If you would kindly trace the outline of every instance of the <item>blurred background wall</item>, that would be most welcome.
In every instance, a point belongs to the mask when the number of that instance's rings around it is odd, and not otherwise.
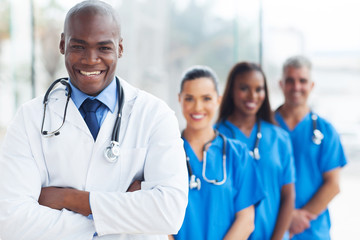
[[[312,108],[331,122],[339,132],[349,160],[349,164],[342,173],[342,192],[331,205],[333,216],[332,239],[352,239],[360,234],[360,230],[355,224],[360,222],[359,192],[360,177],[358,173],[360,169],[360,110],[358,106],[360,102],[360,14],[360,2],[356,0],[270,0],[266,1],[260,0],[249,1],[241,0],[106,0],[119,11],[122,22],[122,33],[124,40],[124,54],[119,63],[117,74],[135,86],[150,92],[166,101],[179,117],[180,128],[184,127],[184,123],[177,100],[181,75],[184,70],[195,64],[209,65],[217,72],[223,88],[229,70],[234,63],[245,60],[259,63],[263,66],[269,82],[272,109],[276,109],[283,100],[278,84],[281,74],[281,65],[287,57],[296,54],[307,55],[314,63],[313,77],[316,85],[310,100]],[[51,82],[60,77],[67,76],[63,58],[58,49],[59,40],[66,12],[78,1],[44,0],[0,0],[0,145],[7,127],[19,106],[27,100],[43,94]]]

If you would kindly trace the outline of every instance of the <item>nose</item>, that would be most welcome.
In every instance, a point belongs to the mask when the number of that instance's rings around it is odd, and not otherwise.
[[[256,98],[257,94],[256,90],[251,90],[250,92],[249,90],[248,99],[251,100],[252,100]]]
[[[91,65],[100,63],[101,60],[100,59],[98,55],[96,50],[91,49],[87,49],[84,53],[82,58],[81,60],[82,64],[87,64]]]
[[[295,81],[294,84],[293,88],[294,86],[294,90],[300,90],[301,86],[301,85],[300,81]]]
[[[197,100],[196,102],[195,100],[195,104],[194,108],[195,106],[195,111],[199,111],[203,109],[202,108],[203,106],[201,101]]]

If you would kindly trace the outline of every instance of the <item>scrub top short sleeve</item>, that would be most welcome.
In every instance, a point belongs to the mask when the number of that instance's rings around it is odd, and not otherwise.
[[[204,179],[202,170],[204,161],[198,159],[188,142],[184,138],[184,147],[190,163],[193,174],[202,181],[200,190],[194,189],[189,189],[189,199],[183,224],[175,239],[188,240],[216,240],[223,239],[230,228],[235,219],[235,214],[245,208],[258,203],[264,196],[263,189],[253,163],[253,159],[249,156],[246,146],[234,140],[226,139],[226,168],[227,178],[224,184],[220,185],[216,185],[208,182]],[[207,178],[211,180],[215,179],[219,180],[223,180],[223,155],[222,157],[223,141],[219,135],[211,144],[207,152],[207,161],[205,174]]]

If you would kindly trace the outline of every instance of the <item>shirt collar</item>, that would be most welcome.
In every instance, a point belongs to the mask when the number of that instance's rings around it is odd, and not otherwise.
[[[117,101],[118,96],[117,91],[117,87],[116,82],[114,77],[114,80],[104,89],[100,92],[100,94],[94,97],[88,95],[84,93],[73,85],[69,79],[69,81],[72,91],[71,98],[78,109],[80,108],[82,103],[88,98],[92,99],[96,99],[100,101],[113,113],[115,109]],[[116,96],[114,99],[114,95]]]

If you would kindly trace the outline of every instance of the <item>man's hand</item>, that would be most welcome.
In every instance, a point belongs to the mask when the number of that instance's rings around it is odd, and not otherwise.
[[[141,181],[139,180],[135,180],[129,187],[127,190],[127,192],[133,192],[139,190],[141,190]]]
[[[291,221],[290,230],[290,235],[291,237],[296,234],[298,234],[304,231],[308,228],[310,227],[310,221],[316,219],[317,216],[305,210],[301,209],[295,209],[293,212],[292,223]]]
[[[66,188],[50,187],[43,187],[41,191],[38,202],[41,205],[49,207],[53,209],[61,210],[61,209],[65,208],[64,201]]]
[[[48,187],[43,187],[38,200],[39,204],[53,209],[61,210],[65,208],[72,211],[88,216],[91,212],[89,201],[89,192],[83,191],[78,190],[70,188]],[[130,186],[126,192],[133,192],[141,189],[141,181],[136,179]]]
[[[38,201],[40,205],[46,206],[55,209],[60,210],[65,208],[74,212],[79,213],[87,217],[91,212],[89,200],[89,192],[78,190],[71,188],[48,187],[44,187],[41,191]]]

